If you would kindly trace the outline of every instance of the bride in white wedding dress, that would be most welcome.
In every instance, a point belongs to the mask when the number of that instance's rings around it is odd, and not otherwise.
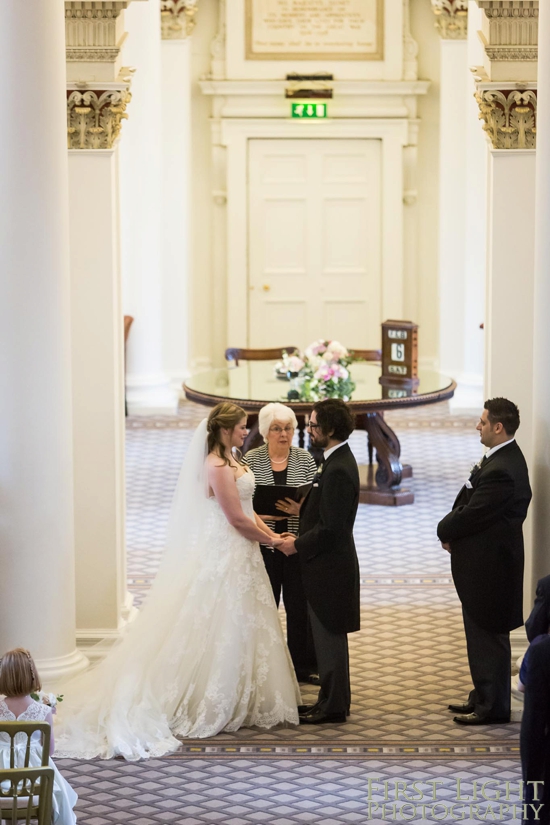
[[[234,404],[219,404],[199,426],[186,454],[172,505],[166,546],[159,571],[142,611],[124,635],[99,665],[64,685],[65,700],[59,710],[56,727],[57,755],[81,758],[124,756],[128,761],[161,755],[179,747],[177,736],[202,738],[248,726],[272,727],[281,723],[298,724],[299,691],[259,546],[269,536],[274,546],[281,540],[253,513],[254,476],[232,452],[243,444],[246,433],[246,413]]]

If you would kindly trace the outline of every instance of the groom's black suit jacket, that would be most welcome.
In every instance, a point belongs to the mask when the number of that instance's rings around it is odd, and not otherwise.
[[[437,531],[439,539],[451,545],[451,565],[454,582],[463,607],[474,622],[486,630],[497,633],[505,633],[523,624],[523,580],[524,550],[522,528],[531,498],[527,466],[520,448],[515,441],[494,452],[470,477],[471,489],[464,485],[456,498],[451,512],[440,521]]]
[[[299,537],[294,544],[298,552],[303,582],[308,603],[325,628],[334,633],[345,633],[360,630],[359,589],[359,568],[353,536],[353,528],[359,500],[359,475],[356,461],[348,445],[344,444],[333,452],[326,460],[301,509]]]

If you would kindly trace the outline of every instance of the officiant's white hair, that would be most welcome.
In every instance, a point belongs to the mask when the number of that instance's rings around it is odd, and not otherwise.
[[[258,425],[259,431],[265,441],[267,441],[267,435],[274,420],[285,424],[290,423],[296,430],[297,424],[297,420],[294,411],[290,408],[278,402],[274,402],[268,404],[261,408],[258,418]]]

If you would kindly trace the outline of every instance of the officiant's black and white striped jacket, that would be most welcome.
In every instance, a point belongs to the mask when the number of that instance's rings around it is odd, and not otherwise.
[[[292,446],[289,455],[286,484],[297,487],[312,481],[317,469],[314,459],[307,450]],[[248,452],[242,457],[254,474],[257,485],[275,485],[267,444],[265,444]],[[297,535],[299,526],[299,518],[292,516],[287,521],[287,531]],[[275,521],[266,520],[266,524],[273,530],[275,526]]]

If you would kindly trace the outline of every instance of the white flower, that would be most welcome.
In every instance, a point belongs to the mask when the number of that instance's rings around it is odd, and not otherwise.
[[[330,379],[332,375],[331,367],[327,364],[322,364],[317,370],[314,375],[315,378],[321,381],[326,381]]]
[[[349,354],[347,348],[337,341],[332,341],[327,345],[327,350],[335,356],[337,356],[335,360],[346,357]]]
[[[326,348],[325,340],[319,339],[311,344],[306,348],[305,353],[306,357],[310,360],[319,355],[325,352]]]
[[[58,702],[63,701],[63,695],[58,695],[41,690],[33,693],[31,695],[32,698],[41,703],[50,706],[54,711]]]
[[[286,366],[289,372],[298,373],[305,365],[304,361],[300,357],[296,356],[290,356],[286,361]]]
[[[313,370],[317,370],[324,362],[321,356],[315,356],[315,355],[307,358],[307,363],[309,367]]]

